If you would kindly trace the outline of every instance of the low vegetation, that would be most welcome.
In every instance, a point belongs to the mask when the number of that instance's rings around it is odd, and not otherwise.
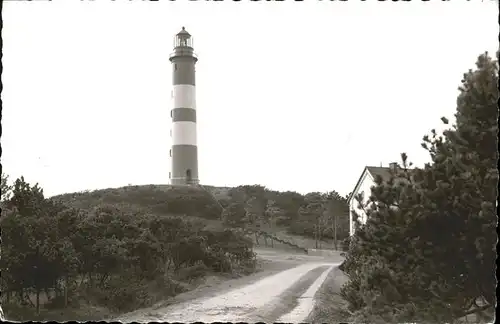
[[[321,287],[318,290],[315,295],[315,303],[311,312],[305,322],[310,323],[345,323],[347,318],[349,318],[350,314],[347,310],[347,302],[341,297],[341,287],[347,282],[347,276],[338,268],[334,268],[329,273]]]
[[[372,190],[369,205],[360,205],[368,215],[366,224],[357,224],[343,269],[349,278],[341,293],[346,302],[351,321],[375,323],[417,322],[422,323],[452,323],[469,318],[475,323],[493,321],[496,298],[495,290],[496,284],[495,269],[497,234],[495,230],[497,224],[496,205],[498,190],[498,62],[486,54],[478,58],[476,70],[467,72],[464,76],[457,101],[456,119],[454,125],[439,137],[433,129],[432,136],[425,136],[422,146],[429,152],[432,162],[421,169],[411,167],[406,155],[402,153],[402,166],[389,181],[384,182],[379,178]]]
[[[190,219],[198,219],[213,228],[227,228],[244,229],[246,233],[252,233],[255,244],[271,244],[273,236],[277,241],[284,241],[302,248],[322,248],[326,247],[325,241],[339,242],[349,236],[349,223],[347,199],[334,191],[326,193],[315,192],[304,195],[294,192],[277,192],[258,185],[249,185],[232,188],[221,188],[208,186],[198,187],[173,187],[166,185],[150,185],[146,186],[132,186],[58,195],[51,198],[76,208],[87,209],[104,204],[123,206],[128,210],[141,211],[156,215],[181,215]],[[314,244],[299,244],[308,240],[293,240],[297,237],[314,240]]]
[[[241,227],[258,232],[272,233],[284,240],[288,235],[310,238],[315,241],[314,248],[322,248],[323,241],[332,239],[335,244],[349,235],[349,222],[347,198],[341,196],[335,191],[324,193],[315,192],[304,195],[294,192],[282,192],[272,191],[258,185],[251,186],[241,186],[229,189],[226,197],[220,199],[221,204],[225,207],[222,217],[224,224],[231,227]],[[254,240],[260,244],[258,235]]]
[[[2,256],[0,263],[2,270],[1,284],[3,309],[10,320],[80,320],[101,319],[149,305],[192,288],[208,274],[244,275],[255,271],[256,263],[253,244],[284,245],[306,251],[302,245],[306,239],[320,247],[325,239],[335,237],[339,240],[347,236],[348,223],[346,199],[333,192],[327,194],[313,193],[304,196],[293,192],[280,193],[258,186],[243,186],[235,188],[197,187],[175,187],[164,185],[132,186],[67,194],[46,198],[38,184],[32,186],[21,177],[9,188],[7,178],[2,173]],[[305,237],[296,243],[297,234]],[[332,229],[332,225],[337,225],[337,230]]]
[[[65,203],[60,199],[47,199],[38,185],[32,186],[22,178],[15,180],[12,190],[5,186],[2,191],[2,256],[0,263],[2,269],[1,284],[3,309],[7,318],[14,320],[77,320],[102,319],[108,315],[121,313],[142,307],[189,289],[189,284],[208,273],[249,273],[255,269],[255,258],[251,240],[239,231],[231,229],[206,229],[206,223],[193,218],[189,219],[168,215],[163,216],[120,203],[103,200],[98,203],[85,206],[82,199],[80,207]],[[178,202],[168,205],[178,213],[185,210],[199,216],[193,206],[200,207],[202,199],[193,199],[182,195],[184,204]],[[151,199],[146,205],[157,211],[164,207],[152,198],[140,197],[136,199]],[[207,208],[209,218],[215,215]]]

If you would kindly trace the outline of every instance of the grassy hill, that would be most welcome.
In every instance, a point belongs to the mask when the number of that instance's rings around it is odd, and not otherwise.
[[[223,210],[236,200],[234,193],[235,188],[206,186],[186,186],[156,185],[144,185],[140,186],[130,186],[72,193],[54,196],[50,199],[60,201],[75,208],[90,209],[103,204],[118,205],[132,211],[143,212],[161,216],[180,216],[201,222],[209,229],[225,228],[229,226],[224,221]],[[273,226],[262,225],[259,229],[252,229],[248,226],[242,225],[250,235],[257,231],[258,235],[252,235],[253,240],[268,245],[284,245],[301,249],[316,248],[316,239],[310,235],[301,235],[290,230],[293,222],[293,214],[288,220],[281,217],[281,221]],[[277,204],[282,214],[292,214],[298,210],[298,206],[304,203],[303,196],[296,193],[281,193],[264,189],[264,195],[268,204]],[[319,248],[333,248],[333,239],[324,236],[319,242]],[[287,202],[293,200],[293,204]],[[292,210],[287,210],[291,206]]]
[[[45,199],[41,186],[28,184],[23,177],[16,180],[2,206],[2,269],[12,269],[1,277],[2,305],[7,317],[13,320],[35,320],[102,319],[153,304],[194,288],[209,277],[228,278],[258,272],[258,263],[252,250],[253,245],[240,230],[227,230],[220,219],[223,208],[210,192],[200,188],[160,186],[134,186],[65,194]]]
[[[258,246],[292,249],[308,253],[308,248],[333,246],[328,237],[332,231],[328,224],[335,213],[344,215],[346,203],[330,194],[314,193],[303,195],[293,192],[276,192],[257,185],[228,188],[200,186],[143,185],[70,193],[45,198],[41,187],[27,183],[23,177],[16,180],[3,200],[1,225],[5,235],[2,247],[2,267],[16,270],[1,278],[2,304],[8,318],[20,320],[71,319],[99,319],[150,305],[195,287],[209,276],[223,278],[244,275],[258,271],[260,265],[252,248]]]

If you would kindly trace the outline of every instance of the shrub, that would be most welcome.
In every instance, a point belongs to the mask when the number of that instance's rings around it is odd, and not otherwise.
[[[342,250],[342,251],[346,252],[350,250],[349,249],[351,238],[350,236],[349,236],[342,240],[341,246]]]
[[[1,225],[4,231],[2,251],[4,258],[0,259],[2,269],[9,269],[8,276],[2,276],[2,289],[8,296],[17,295],[25,297],[27,291],[34,291],[39,294],[46,289],[60,289],[60,281],[68,283],[68,305],[63,297],[59,296],[43,307],[37,304],[33,313],[38,314],[46,310],[82,305],[81,301],[105,307],[113,311],[123,312],[148,305],[160,298],[176,294],[187,289],[182,281],[190,281],[204,276],[207,271],[230,272],[234,265],[250,265],[249,260],[253,256],[252,243],[239,232],[202,230],[206,223],[199,219],[192,221],[178,217],[153,215],[142,209],[131,209],[129,205],[119,200],[115,190],[110,200],[108,190],[97,191],[90,194],[79,194],[75,196],[97,198],[101,203],[90,204],[87,209],[67,208],[63,199],[44,199],[42,190],[37,186],[31,186],[21,178],[15,184],[13,194],[2,211]],[[193,212],[194,208],[201,215],[208,202],[205,195],[195,207],[189,205],[202,193],[195,191],[195,198],[182,199],[188,204],[171,202],[164,206],[170,210]],[[150,197],[141,193],[135,198],[138,203],[160,202],[165,192],[149,187],[155,193]],[[8,317],[16,320],[16,307],[7,307]],[[166,191],[170,198],[180,194]],[[139,189],[128,193],[139,193]],[[19,307],[31,307],[24,304]],[[73,194],[68,201],[73,201]]]
[[[198,279],[205,276],[209,269],[204,263],[200,263],[181,269],[177,272],[176,277],[178,280],[183,281],[191,282],[193,280]]]

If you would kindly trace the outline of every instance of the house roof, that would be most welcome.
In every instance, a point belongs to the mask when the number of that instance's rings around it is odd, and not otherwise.
[[[384,181],[386,181],[390,179],[391,175],[390,168],[388,167],[380,167],[368,166],[366,167],[370,173],[373,177],[374,179],[378,174],[382,179]]]
[[[358,189],[364,176],[365,172],[368,172],[374,179],[378,176],[377,175],[381,177],[383,182],[390,180],[391,176],[391,168],[389,167],[384,167],[366,166],[363,170],[363,171],[356,184],[353,191],[349,197],[348,202],[349,203],[355,193]],[[412,168],[407,169],[411,172],[415,170]]]
[[[386,181],[390,179],[391,175],[390,168],[388,167],[382,167],[366,166],[363,170],[363,171],[358,180],[348,200],[348,204],[350,201],[360,185],[366,172],[368,172],[374,179],[378,175],[383,179],[381,180]]]

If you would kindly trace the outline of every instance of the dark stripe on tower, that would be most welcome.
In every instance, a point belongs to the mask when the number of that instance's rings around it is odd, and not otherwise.
[[[176,108],[172,109],[172,121],[174,122],[187,121],[196,122],[196,110],[191,108]]]
[[[174,62],[173,85],[180,85],[184,84],[189,85],[195,85],[195,66],[193,62],[195,58],[191,57],[177,57]]]
[[[171,182],[173,184],[185,184],[186,180],[186,170],[191,170],[191,178],[197,182],[198,180],[197,147],[192,145],[173,145],[172,148],[172,156],[176,156],[172,161],[172,168],[173,172]]]

